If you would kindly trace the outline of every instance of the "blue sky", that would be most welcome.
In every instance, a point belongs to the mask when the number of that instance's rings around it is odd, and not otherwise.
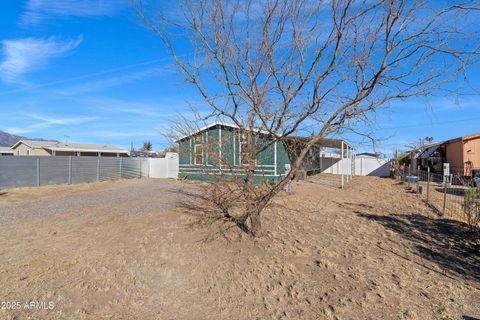
[[[188,113],[188,101],[199,99],[193,87],[187,86],[177,72],[161,43],[152,33],[138,25],[135,13],[125,0],[27,0],[23,1],[3,1],[0,16],[0,130],[19,135],[62,140],[89,143],[107,143],[129,148],[132,141],[138,148],[143,141],[150,140],[157,151],[168,145],[162,134],[168,129],[169,122],[179,113]],[[388,109],[377,113],[376,137],[383,139],[376,149],[389,154],[396,147],[401,149],[409,142],[427,136],[433,136],[435,142],[480,131],[480,107],[477,94],[468,96],[436,97],[397,102]],[[480,86],[480,66],[475,66],[470,73],[470,81],[477,90]],[[372,146],[359,145],[359,150],[371,150]],[[359,137],[347,136],[355,142]]]

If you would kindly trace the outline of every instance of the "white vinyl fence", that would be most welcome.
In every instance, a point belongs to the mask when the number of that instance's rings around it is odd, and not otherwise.
[[[390,176],[390,159],[368,158],[359,157],[355,159],[355,175],[366,176],[381,176],[386,177]]]
[[[357,176],[390,176],[390,159],[367,158],[359,157],[353,160],[349,158],[339,159],[341,158],[321,158],[320,165],[320,172],[334,174],[343,175],[351,174]]]
[[[39,157],[29,156],[0,156],[0,188],[8,188],[49,185],[56,184],[71,184],[85,182],[108,181],[106,180],[141,178],[143,177],[176,178],[178,174],[178,158],[161,159],[147,158],[112,157],[86,157],[50,156]],[[172,169],[163,170],[164,167]]]

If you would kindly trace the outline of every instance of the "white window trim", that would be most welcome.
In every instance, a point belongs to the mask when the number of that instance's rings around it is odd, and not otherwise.
[[[233,165],[236,166],[236,138],[235,140],[236,134],[234,130],[232,135],[233,137]]]
[[[193,151],[194,149],[193,156],[193,164],[196,165],[204,165],[205,159],[205,141],[203,133],[201,133],[200,136],[193,137],[193,147],[194,145]],[[201,163],[197,163],[197,146],[200,145],[202,146],[201,159]],[[197,141],[197,138],[200,138],[200,142]]]
[[[274,144],[274,175],[277,176],[277,145],[278,141],[275,141]]]
[[[193,144],[192,146],[193,138],[193,137],[189,139],[190,144],[189,153],[189,164],[193,164],[193,159],[192,161],[194,154],[192,154],[192,150]]]
[[[204,149],[202,152],[203,155],[204,152],[204,156],[202,155],[202,161],[204,157],[206,159],[204,159],[205,161],[205,165],[209,166],[209,155],[207,151],[206,153]],[[205,137],[205,141],[204,145],[208,145],[209,132],[207,131],[206,130]]]
[[[239,165],[245,167],[243,166],[247,166],[249,164],[244,164],[243,161],[242,153],[245,153],[243,152],[242,151],[242,143],[244,143],[241,139],[241,137],[239,137],[239,150],[240,148],[239,157]],[[255,159],[255,167],[259,166],[258,165],[258,161],[259,160]]]

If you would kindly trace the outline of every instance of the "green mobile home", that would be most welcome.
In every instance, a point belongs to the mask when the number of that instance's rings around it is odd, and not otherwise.
[[[237,126],[228,123],[215,122],[180,138],[176,140],[179,146],[179,173],[186,175],[188,179],[199,180],[207,180],[219,174],[227,176],[243,175],[245,171],[243,167],[247,160],[246,145],[246,139],[239,131]],[[300,146],[309,140],[305,137],[288,137],[290,138],[269,145],[258,155],[256,160],[255,177],[259,180],[268,180],[277,181],[288,172],[291,164],[300,150]],[[347,149],[348,144],[341,140],[331,139],[325,139],[309,151],[309,155],[304,161],[303,171],[307,174],[319,172],[321,151],[325,148]],[[259,130],[254,130],[257,143],[269,143],[261,138],[265,133]]]

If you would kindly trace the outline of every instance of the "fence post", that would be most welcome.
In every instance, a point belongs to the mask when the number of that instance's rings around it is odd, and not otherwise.
[[[40,159],[38,156],[36,160],[37,172],[37,187],[41,186],[40,185]]]
[[[150,178],[151,164],[152,158],[148,158],[148,169],[147,178]],[[168,162],[167,165],[168,166]],[[167,168],[168,171],[168,167]]]
[[[430,167],[428,167],[427,170],[427,183],[426,200],[428,204],[429,202],[429,197],[430,181]]]
[[[97,162],[97,182],[101,181],[100,180],[100,157],[98,157]]]
[[[123,177],[123,171],[122,173],[123,167],[123,157],[121,157],[120,160],[120,179],[124,178]]]
[[[416,172],[417,180],[416,192],[419,193],[420,187],[420,166],[417,166]]]
[[[347,172],[345,172],[346,176],[346,181],[348,184],[349,180],[348,165],[349,153],[349,149],[347,145],[346,152],[346,162],[343,166],[344,168],[345,166],[346,163],[346,170],[345,168],[343,169]]]
[[[69,156],[69,171],[68,180],[68,184],[71,184],[72,182],[72,156]]]
[[[139,178],[142,178],[142,162],[140,156],[139,159]]]
[[[447,184],[447,176],[444,176],[444,189],[443,206],[442,215],[445,216],[446,214],[446,200]]]
[[[343,164],[344,150],[344,143],[342,139],[341,146],[341,158],[339,162]],[[343,190],[344,186],[344,180],[343,169],[343,165],[342,165],[341,182],[341,187]],[[338,170],[338,165],[337,168]]]

